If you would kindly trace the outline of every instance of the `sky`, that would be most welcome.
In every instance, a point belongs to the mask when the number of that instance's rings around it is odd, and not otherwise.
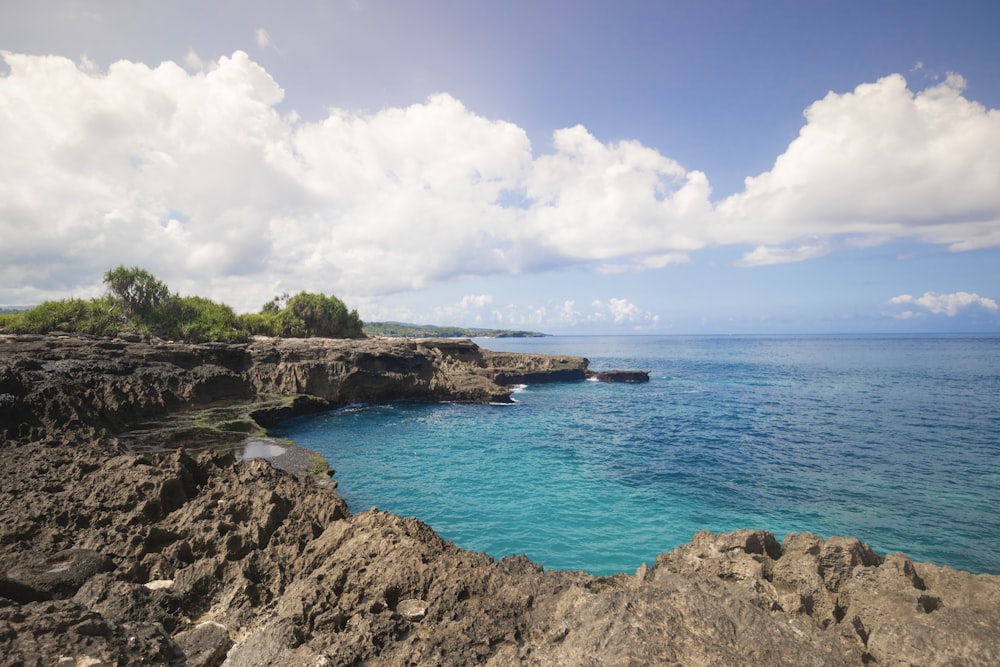
[[[144,267],[181,294],[198,294],[252,313],[278,294],[306,291],[336,294],[365,319],[579,334],[899,333],[1000,332],[1000,3],[995,1],[747,0],[570,1],[384,0],[0,0],[0,305],[31,305],[50,299],[100,296],[104,271],[121,264]]]

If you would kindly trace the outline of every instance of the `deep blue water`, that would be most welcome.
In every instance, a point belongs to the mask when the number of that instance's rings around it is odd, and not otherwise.
[[[651,383],[638,385],[585,382],[530,386],[516,393],[514,406],[396,404],[345,410],[293,420],[271,432],[323,453],[337,471],[339,490],[354,512],[376,507],[422,520],[460,546],[499,556],[522,552],[548,568],[581,569],[597,574],[630,571],[691,538],[698,529],[767,528],[779,537],[799,531],[860,537],[879,552],[902,551],[914,558],[976,572],[1000,573],[1000,336],[949,336],[665,337],[562,337],[477,340],[488,349],[573,354],[590,358],[592,369],[651,368]]]

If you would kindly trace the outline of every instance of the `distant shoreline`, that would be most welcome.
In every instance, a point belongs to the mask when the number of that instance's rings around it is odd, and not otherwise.
[[[366,335],[376,337],[403,338],[533,338],[549,336],[548,334],[530,331],[499,329],[474,328],[417,324],[396,322],[364,322],[363,331]]]

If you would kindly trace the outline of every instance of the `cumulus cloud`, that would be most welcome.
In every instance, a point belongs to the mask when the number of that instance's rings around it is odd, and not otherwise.
[[[534,204],[530,210],[531,233],[528,238],[537,246],[550,249],[555,254],[582,260],[612,260],[624,257],[673,256],[705,246],[702,228],[711,218],[710,190],[706,176],[698,171],[685,171],[678,163],[634,141],[603,144],[581,126],[556,131],[554,135],[555,154],[541,156],[535,160],[527,181],[526,194]]]
[[[642,310],[635,304],[624,298],[611,298],[606,302],[598,299],[593,301],[592,306],[596,309],[589,320],[594,321],[605,321],[609,316],[616,325],[627,324],[640,325],[644,328],[655,328],[659,323],[659,316]]]
[[[493,302],[493,297],[490,295],[469,295],[465,296],[460,300],[459,305],[464,308],[482,308],[489,305]]]
[[[191,71],[200,71],[205,69],[207,65],[193,49],[189,49],[185,55],[183,60],[187,69]]]
[[[972,293],[961,291],[947,294],[927,292],[918,298],[908,294],[899,295],[889,299],[888,303],[894,305],[915,305],[929,313],[938,315],[943,314],[949,317],[955,317],[959,311],[972,306],[978,306],[984,309],[995,312],[1000,308],[995,300]],[[909,319],[918,315],[918,311],[905,310],[894,315],[900,319]]]
[[[34,272],[34,292],[22,297],[36,300],[67,289],[65,274],[96,282],[104,269],[119,262],[144,265],[179,289],[199,290],[247,309],[257,308],[277,288],[323,290],[362,297],[424,287],[456,276],[520,272],[569,264],[625,259],[639,266],[661,266],[702,245],[697,230],[710,216],[707,179],[635,142],[603,144],[581,127],[557,131],[554,153],[535,158],[524,130],[511,123],[482,118],[445,93],[421,103],[365,115],[334,108],[319,122],[305,122],[275,110],[285,93],[266,71],[242,52],[205,64],[192,52],[184,61],[190,72],[169,61],[154,68],[121,60],[104,72],[89,72],[66,58],[2,54],[11,71],[0,82],[0,258],[18,283]]]
[[[490,307],[494,300],[492,295],[484,294],[477,295],[466,295],[456,302],[449,305],[436,307],[430,319],[436,322],[451,322],[480,325],[496,319],[495,315],[491,313]]]
[[[769,172],[746,179],[745,191],[727,198],[717,205],[718,224],[715,228],[717,242],[778,246],[795,244],[807,239],[845,237],[855,244],[880,244],[901,238],[946,245],[953,251],[1000,246],[1000,189],[995,186],[1000,173],[1000,114],[962,96],[966,81],[954,73],[941,83],[914,95],[901,75],[895,74],[843,94],[831,93],[805,110],[806,124]],[[788,261],[800,259],[796,253],[790,253]]]
[[[100,276],[100,267],[118,262],[137,263],[172,274],[218,278],[260,271],[270,254],[267,228],[277,211],[296,198],[294,177],[286,168],[288,128],[273,109],[284,93],[264,70],[240,53],[221,59],[213,70],[192,75],[170,62],[153,69],[129,62],[115,63],[105,75],[93,76],[63,58],[4,55],[12,73],[0,80],[0,236],[0,262],[7,266],[47,267],[49,276],[69,271],[82,275]]]
[[[155,67],[121,60],[103,72],[63,58],[1,53],[10,71],[0,79],[0,303],[21,303],[98,291],[101,273],[117,263],[141,264],[182,292],[198,292],[254,311],[277,292],[310,289],[361,299],[425,287],[460,276],[521,273],[579,264],[604,273],[646,270],[689,261],[697,250],[722,243],[750,247],[741,264],[756,265],[805,260],[844,247],[910,238],[959,250],[1000,245],[1000,115],[964,98],[960,76],[914,95],[898,74],[816,102],[806,110],[806,126],[770,171],[747,180],[746,191],[713,204],[708,178],[635,141],[602,142],[581,125],[555,131],[552,152],[536,156],[524,130],[513,123],[482,117],[445,93],[405,107],[361,113],[334,108],[317,121],[303,121],[294,112],[278,113],[285,91],[243,51],[210,63],[189,52],[182,67],[169,61]],[[585,320],[596,315],[555,304],[539,306],[547,315]],[[628,308],[608,301],[601,312],[612,321],[630,322]],[[265,30],[259,30],[257,44],[274,46]],[[506,311],[483,304],[495,319]]]

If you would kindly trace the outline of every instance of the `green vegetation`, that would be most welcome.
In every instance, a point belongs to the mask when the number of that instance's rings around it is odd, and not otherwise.
[[[264,305],[260,313],[241,316],[241,321],[250,334],[257,335],[288,337],[312,337],[355,338],[364,337],[363,324],[355,310],[348,311],[344,303],[336,297],[313,293],[301,292],[291,298],[286,294],[276,298]]]
[[[322,477],[327,477],[332,475],[328,462],[322,455],[317,452],[312,452],[309,456],[309,465],[305,468],[304,472],[307,476]]]
[[[364,324],[364,333],[370,336],[403,337],[412,338],[437,337],[442,338],[491,337],[497,338],[512,337],[541,337],[545,335],[537,332],[493,329],[468,328],[410,324],[394,322],[370,322]]]
[[[244,323],[251,332],[258,335],[293,337],[326,337],[355,338],[363,336],[362,323],[355,310],[348,311],[344,303],[336,296],[303,292],[291,297],[286,294],[276,298],[264,305],[260,313],[242,316]]]
[[[354,338],[363,336],[362,323],[355,310],[348,311],[344,303],[334,296],[303,292],[291,297],[283,295],[265,304],[260,313],[237,315],[230,306],[201,297],[172,295],[168,286],[140,267],[119,266],[103,275],[109,293],[92,300],[72,299],[48,301],[30,309],[0,315],[0,332],[41,334],[56,331],[106,336],[128,333],[191,342],[241,342],[253,335],[292,337],[321,337]]]
[[[171,299],[169,288],[147,271],[138,267],[126,267],[121,265],[106,272],[104,276],[104,281],[121,313],[128,317],[149,317]]]
[[[69,331],[100,335],[111,335],[117,331],[116,319],[110,311],[112,301],[106,297],[87,301],[80,299],[71,299],[45,302],[33,308],[12,314],[0,315],[0,330],[18,333],[30,333],[56,331]]]

